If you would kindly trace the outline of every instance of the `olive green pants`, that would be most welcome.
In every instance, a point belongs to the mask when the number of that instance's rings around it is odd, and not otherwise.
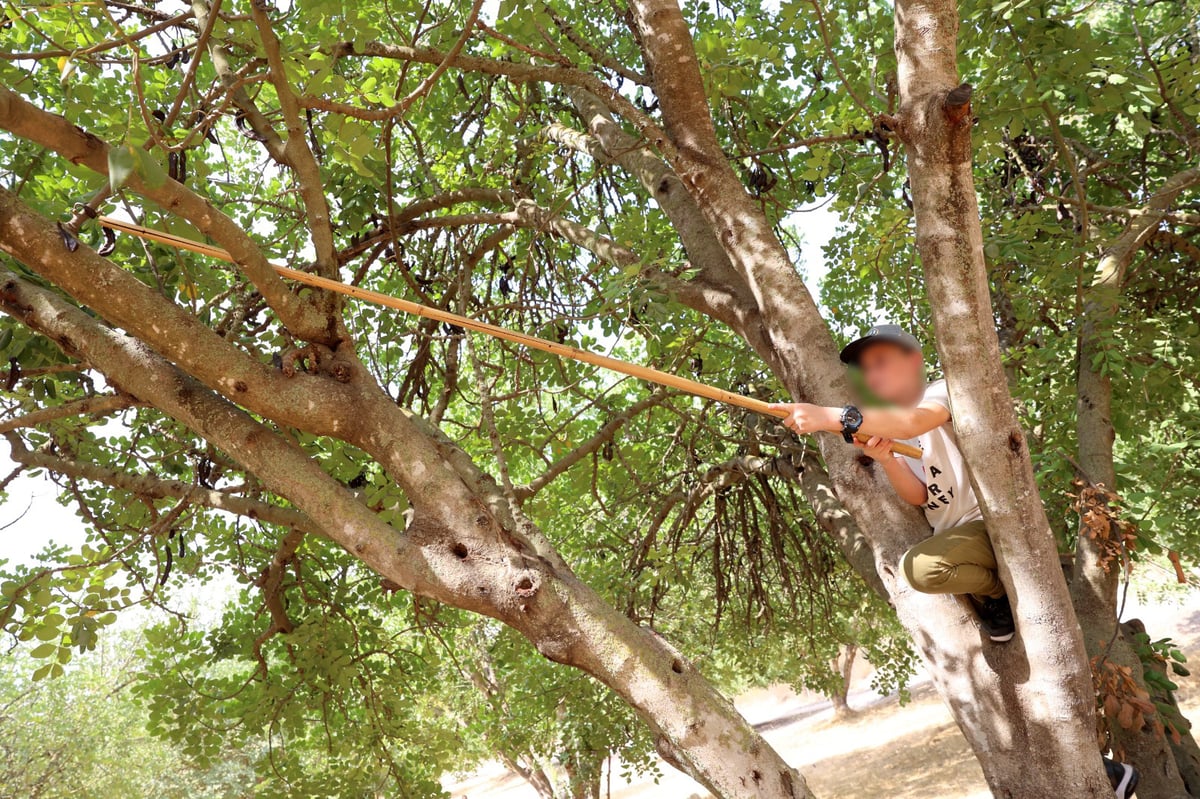
[[[998,598],[1005,595],[1005,589],[999,579],[995,555],[983,521],[975,521],[936,534],[910,549],[903,558],[903,570],[910,585],[916,590],[924,593],[947,594],[973,594],[980,597]]]

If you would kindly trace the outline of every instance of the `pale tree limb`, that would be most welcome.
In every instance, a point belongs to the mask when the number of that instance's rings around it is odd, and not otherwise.
[[[232,65],[232,57],[226,48],[210,38],[209,45],[209,55],[219,79],[229,93],[235,107],[239,109],[244,120],[256,134],[272,159],[281,164],[285,162],[284,143],[272,124],[260,110],[239,82],[236,71]],[[208,0],[191,0],[192,13],[200,27],[208,26],[215,15]]]
[[[101,484],[141,497],[152,499],[176,499],[195,505],[229,513],[284,527],[319,531],[312,521],[301,512],[270,503],[181,481],[159,478],[152,475],[130,473],[91,463],[27,448],[18,436],[10,433],[5,435],[10,447],[10,459],[30,469],[41,468],[53,473]]]
[[[328,537],[398,584],[432,596],[440,594],[439,581],[416,553],[417,548],[400,532],[383,522],[348,490],[327,474],[299,446],[278,435],[180,371],[143,344],[101,324],[51,292],[34,286],[8,270],[0,270],[0,308],[23,324],[50,339],[70,355],[86,359],[111,382],[176,419],[237,461],[246,471],[255,474],[269,490],[289,500]]]
[[[252,15],[267,57],[270,80],[275,88],[287,133],[282,152],[286,164],[294,171],[306,211],[307,222],[316,257],[317,272],[327,277],[337,277],[337,259],[329,206],[319,165],[306,139],[300,104],[288,80],[279,42],[266,11],[266,4],[251,2]],[[338,300],[330,296],[327,309],[332,318],[339,306]]]
[[[1008,388],[995,327],[973,171],[969,85],[960,83],[957,64],[959,11],[955,0],[896,0],[895,33],[902,141],[905,145],[913,199],[916,238],[936,334],[937,350],[947,377],[957,442],[967,464],[1016,620],[1017,637],[983,667],[971,669],[978,702],[1004,702],[1003,719],[993,720],[962,712],[956,714],[977,755],[991,790],[1002,795],[1017,786],[1027,795],[1083,799],[1111,793],[1096,745],[1095,695],[1086,650],[1059,562],[1056,540],[1048,522],[1023,433]],[[1023,690],[1009,693],[1013,674],[1020,674]],[[944,668],[936,680],[953,679]],[[1030,769],[1031,757],[1046,765]]]
[[[354,439],[395,475],[413,503],[413,516],[404,534],[384,523],[303,451],[178,370],[146,346],[104,326],[54,293],[35,287],[11,273],[0,274],[0,307],[74,356],[88,361],[120,388],[159,408],[229,455],[270,490],[293,503],[332,539],[392,582],[424,596],[498,618],[519,630],[549,659],[573,665],[597,677],[628,701],[649,725],[663,755],[721,795],[744,795],[746,774],[757,773],[758,796],[805,799],[811,796],[798,773],[788,767],[724,698],[683,657],[658,636],[634,624],[553,559],[545,558],[529,546],[531,528],[510,527],[511,514],[498,512],[483,499],[497,495],[496,488],[455,445],[428,447],[437,439],[420,419],[403,414],[384,393],[372,390],[355,411],[360,434]]]
[[[0,421],[0,433],[5,433],[21,428],[34,427],[58,419],[74,416],[103,416],[138,405],[133,397],[119,395],[98,395],[74,400],[58,406],[43,408],[6,420]]]
[[[344,409],[355,407],[357,391],[325,375],[299,373],[290,378],[261,362],[217,334],[191,314],[163,297],[129,272],[122,270],[81,243],[73,253],[63,246],[55,227],[11,194],[0,189],[0,248],[112,323],[132,333],[218,392],[280,423],[304,429],[315,434],[336,434],[348,425]]]
[[[604,163],[614,163],[636,178],[664,212],[678,235],[691,265],[699,269],[699,276],[684,282],[656,270],[647,272],[647,278],[658,283],[689,307],[726,323],[735,329],[753,334],[758,328],[751,318],[758,311],[710,224],[675,172],[640,140],[622,129],[595,96],[581,89],[570,89],[568,94],[590,134],[586,135],[560,125],[551,126],[546,133],[550,138]]]

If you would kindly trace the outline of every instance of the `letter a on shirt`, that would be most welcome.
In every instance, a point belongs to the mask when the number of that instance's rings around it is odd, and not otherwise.
[[[927,485],[927,495],[924,507],[925,514],[935,533],[982,519],[982,513],[968,475],[966,464],[958,447],[951,419],[942,425],[908,442],[920,447],[923,452],[923,459],[905,458],[908,466]],[[932,402],[951,410],[947,386],[943,379],[928,384],[921,402]]]

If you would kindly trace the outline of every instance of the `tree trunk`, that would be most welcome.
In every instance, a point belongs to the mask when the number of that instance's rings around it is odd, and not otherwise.
[[[1093,701],[1084,648],[1071,611],[1052,539],[1032,481],[1032,471],[1011,410],[1002,404],[1007,396],[993,332],[984,364],[999,376],[996,382],[978,380],[976,351],[966,363],[959,349],[946,362],[1008,416],[967,415],[968,459],[990,453],[990,445],[980,446],[980,436],[1000,439],[1003,460],[978,474],[993,508],[1009,502],[1042,518],[1031,533],[1019,524],[1018,536],[1034,548],[1014,553],[1012,570],[1023,572],[1013,584],[1023,596],[1025,641],[1003,649],[982,642],[969,612],[951,598],[915,594],[897,573],[904,552],[929,532],[916,510],[899,503],[877,470],[832,436],[819,440],[837,494],[855,518],[874,555],[878,573],[937,686],[976,753],[996,796],[1097,797],[1111,795],[1095,743]],[[745,288],[730,295],[752,298],[752,313],[724,318],[756,349],[795,398],[836,407],[853,398],[829,332],[767,220],[730,167],[716,137],[690,35],[673,0],[637,0],[632,7],[670,141],[656,143],[715,232]],[[923,151],[945,152],[945,142],[921,125],[922,101],[929,92],[943,96],[954,83],[956,12],[951,3],[935,8],[902,4],[897,7],[897,46],[915,138],[914,190],[920,187],[917,223],[927,249],[933,232],[948,230],[936,211],[936,200],[953,187],[964,204],[954,222],[967,239],[964,284],[982,287],[983,299],[966,308],[966,326],[977,334],[991,323],[971,177],[968,131],[958,132],[958,162],[919,163]],[[1016,513],[1001,514],[1001,530],[1018,527]],[[940,253],[930,252],[925,261],[941,265]],[[917,73],[932,69],[932,84]],[[955,288],[953,281],[945,283],[943,297]],[[1015,435],[1016,452],[1008,447],[1009,434]]]
[[[850,707],[848,703],[848,696],[851,686],[853,669],[857,653],[857,646],[853,644],[846,644],[837,658],[834,659],[833,666],[840,679],[837,690],[832,694],[831,699],[834,708],[835,718],[841,719],[852,715],[854,711]]]
[[[1152,701],[1171,709],[1168,713],[1160,711],[1165,722],[1181,732],[1177,740],[1169,733],[1164,737],[1170,750],[1170,757],[1159,757],[1147,762],[1148,766],[1160,771],[1155,776],[1157,787],[1139,790],[1146,797],[1191,797],[1200,796],[1200,749],[1190,732],[1182,732],[1190,728],[1190,723],[1182,713],[1173,692],[1168,691],[1150,690]],[[1128,641],[1138,634],[1146,634],[1145,624],[1140,619],[1132,619],[1120,625],[1123,640]],[[1173,765],[1180,777],[1179,784],[1167,782],[1165,765]],[[1170,680],[1166,665],[1160,662],[1153,662],[1144,668],[1151,669]],[[1145,782],[1147,770],[1139,764]],[[1144,679],[1139,677],[1139,684],[1144,686]],[[1139,660],[1139,673],[1143,669]]]
[[[1200,169],[1189,169],[1168,179],[1121,235],[1104,250],[1091,285],[1086,289],[1078,343],[1076,421],[1079,468],[1085,481],[1118,490],[1113,450],[1115,435],[1112,416],[1112,381],[1105,369],[1105,353],[1111,346],[1111,333],[1119,314],[1119,301],[1129,264],[1184,189],[1200,181]],[[1123,555],[1115,560],[1105,549],[1105,541],[1081,533],[1077,538],[1075,567],[1070,589],[1090,656],[1107,658],[1112,664],[1129,669],[1138,686],[1146,689],[1142,662],[1118,626],[1118,587]],[[1172,748],[1169,741],[1148,725],[1140,730],[1125,729],[1114,718],[1109,721],[1113,750],[1138,767],[1142,774],[1142,793],[1147,796],[1177,797],[1190,794],[1180,770],[1195,770],[1190,752],[1200,751],[1189,733],[1179,747]],[[1178,752],[1184,759],[1177,763]]]
[[[970,88],[958,85],[956,39],[959,13],[953,0],[897,0],[895,21],[900,101],[897,129],[906,147],[914,205],[917,244],[923,265],[941,359],[947,375],[958,442],[971,471],[1018,623],[1019,636],[1005,647],[989,647],[988,665],[998,679],[1008,722],[1007,729],[992,729],[972,740],[992,791],[999,796],[1103,796],[1111,793],[1096,748],[1094,698],[1086,652],[1058,561],[1057,548],[1039,496],[1025,442],[1008,391],[993,320],[972,171]]]

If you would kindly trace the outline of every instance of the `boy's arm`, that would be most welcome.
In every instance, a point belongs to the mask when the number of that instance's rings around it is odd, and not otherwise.
[[[890,439],[908,439],[917,437],[946,423],[950,418],[950,412],[945,406],[933,401],[925,401],[913,408],[893,409],[881,409],[871,408],[863,411],[864,422],[858,431],[863,434]],[[804,403],[774,403],[771,407],[777,410],[788,410],[789,416],[783,419],[784,425],[801,435],[822,431],[841,433],[841,409]]]
[[[892,440],[876,436],[865,442],[854,441],[855,445],[861,449],[869,456],[880,463],[892,486],[900,498],[910,504],[920,506],[926,502],[927,494],[926,484],[912,471],[902,458],[891,453]]]

